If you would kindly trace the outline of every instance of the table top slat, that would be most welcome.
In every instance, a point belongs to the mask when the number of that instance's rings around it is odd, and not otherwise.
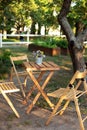
[[[32,68],[36,67],[37,69],[37,64],[36,66],[34,62],[29,62],[28,65],[29,63],[32,67]]]
[[[56,67],[60,67],[58,65],[53,62],[50,61],[48,62],[51,66]]]
[[[51,63],[50,65],[49,62],[43,62],[44,66],[48,68],[48,67],[52,67]]]
[[[25,68],[29,70],[30,71],[46,71],[55,70],[59,70],[61,68],[59,66],[52,62],[44,62],[40,65],[37,64],[33,62],[24,62],[24,64]]]

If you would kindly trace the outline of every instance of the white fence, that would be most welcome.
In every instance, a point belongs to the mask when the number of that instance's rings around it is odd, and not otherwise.
[[[11,45],[24,44],[28,45],[30,43],[29,38],[30,37],[34,37],[41,36],[43,35],[38,35],[24,34],[0,34],[0,48],[2,48],[4,44],[5,45]],[[11,38],[15,37],[13,38],[18,37],[19,37],[19,40],[17,41],[13,41],[15,42],[11,41],[13,42],[10,41],[7,41],[3,42],[3,37],[11,37],[9,38],[13,37]],[[20,36],[24,37],[22,38],[26,37],[26,41],[23,40],[23,41],[20,40]]]
[[[18,45],[25,44],[27,45],[31,43],[29,39],[31,38],[29,37],[37,37],[50,36],[48,35],[38,35],[34,34],[36,35],[30,34],[1,34],[0,32],[0,48],[2,48],[4,44],[5,45],[16,45],[20,44]],[[19,40],[17,41],[11,41],[13,42],[9,41],[5,41],[4,43],[3,38],[4,37],[11,37],[9,38],[13,37],[11,38],[15,37],[13,38],[18,37],[19,37]],[[26,37],[26,41],[23,40],[23,41],[20,40],[20,36],[24,37],[22,38]],[[87,41],[84,41],[84,45],[87,46]],[[60,36],[62,37],[65,35]],[[52,36],[52,35],[51,34],[51,36]]]
[[[2,45],[8,45],[15,44],[13,45],[18,44],[29,44],[29,36],[31,35],[27,34],[0,34],[0,48],[4,46]],[[4,41],[3,43],[3,37],[15,37],[13,38],[18,37],[19,37],[19,40],[17,41],[13,41],[15,42],[11,41],[13,42],[9,41]],[[20,41],[20,36],[25,37],[26,37],[27,40],[25,41]]]

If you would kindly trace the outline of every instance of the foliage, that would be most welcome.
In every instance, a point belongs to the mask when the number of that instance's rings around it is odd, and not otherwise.
[[[39,27],[39,28],[44,25],[47,30],[49,27],[50,26],[56,26],[57,28],[57,18],[53,16],[53,14],[54,6],[53,1],[41,0],[35,0],[35,4],[37,5],[37,9],[36,10],[32,10],[30,13],[30,15],[32,19],[33,23],[38,23]]]
[[[10,50],[8,49],[4,49],[0,50],[0,78],[3,78],[4,76],[4,74],[9,73],[11,65],[9,57],[11,54]]]
[[[0,1],[0,29],[3,30],[10,30],[11,28],[12,25],[13,27],[13,22],[11,22],[11,17],[10,13],[8,9],[8,6],[11,4],[11,0],[3,0],[5,1],[1,0]]]
[[[36,38],[32,40],[33,44],[35,44],[41,46],[50,48],[54,48],[57,47],[56,44],[54,44],[52,40],[54,38],[48,37],[39,37],[41,38]]]
[[[33,51],[33,56],[36,58],[40,57],[44,58],[45,56],[43,51],[38,50],[36,51],[37,52]]]
[[[60,38],[57,42],[56,46],[57,45],[59,47],[63,48],[67,48],[68,47],[68,43],[66,39],[62,39]]]
[[[67,40],[56,36],[52,37],[42,37],[33,39],[32,42],[37,45],[46,47],[51,48],[56,48],[58,45],[58,47],[67,48],[68,46]]]
[[[87,26],[87,20],[86,19],[87,15],[86,11],[87,13],[87,1],[85,0],[79,0],[81,1],[74,0],[74,2],[71,6],[70,11],[68,15],[68,19],[71,26],[76,36],[79,32],[80,34]]]
[[[11,32],[11,28],[15,27],[15,28],[19,30],[20,28],[24,28],[24,26],[29,27],[31,26],[32,28],[31,24],[35,23],[36,24],[37,22],[40,27],[44,25],[46,28],[47,31],[51,25],[53,27],[58,27],[57,18],[53,16],[53,13],[54,9],[58,12],[60,7],[60,3],[58,0],[58,4],[55,0],[53,3],[53,0],[48,1],[46,0],[24,0],[26,1],[22,0],[21,1],[15,0],[10,1],[6,0],[4,1],[0,1],[0,18],[1,16],[0,23],[0,29],[4,30],[4,29],[8,31],[8,29],[10,33]],[[57,8],[57,4],[59,5]]]
[[[38,23],[39,27],[39,28],[44,25],[46,30],[45,30],[47,33],[50,27],[55,28],[59,27],[58,26],[58,24],[57,17],[54,17],[53,15],[53,11],[56,11],[57,15],[60,11],[60,7],[61,9],[62,3],[64,1],[58,0],[48,0],[50,1],[44,0],[18,0],[20,1],[16,0],[1,0],[0,3],[0,29],[2,30],[6,30],[10,32],[11,32],[11,28],[14,27],[19,30],[21,27],[24,28],[24,26],[30,27],[33,22],[34,22],[34,24]],[[80,25],[81,30],[87,26],[87,19],[86,21],[87,13],[87,1],[85,0],[79,0],[81,1],[74,0],[75,5],[71,6],[69,16],[68,14],[68,19],[74,30],[75,33],[76,29],[76,24],[79,23]]]

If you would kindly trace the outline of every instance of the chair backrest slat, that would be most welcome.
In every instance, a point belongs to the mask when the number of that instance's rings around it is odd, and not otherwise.
[[[14,57],[10,56],[11,61],[23,61],[24,60],[29,61],[27,55],[21,55],[23,56],[18,56]]]

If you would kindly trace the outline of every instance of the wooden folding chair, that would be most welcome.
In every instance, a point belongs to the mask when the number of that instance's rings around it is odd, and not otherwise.
[[[74,101],[76,110],[80,124],[80,126],[81,130],[85,130],[84,126],[83,122],[84,124],[84,122],[87,118],[87,116],[83,119],[82,120],[82,116],[81,114],[79,105],[78,100],[83,94],[87,94],[87,89],[86,78],[87,74],[86,70],[85,72],[81,72],[77,71],[76,72],[74,75],[66,88],[58,88],[60,89],[53,91],[55,92],[48,93],[47,95],[55,98],[59,98],[59,99],[53,110],[51,114],[46,122],[46,124],[47,126],[50,122],[53,116],[56,116],[54,115],[58,114],[62,115],[67,107],[69,105],[70,101]],[[79,89],[81,85],[84,85],[84,90],[82,91],[83,90],[79,90]],[[66,101],[63,107],[61,106],[63,105],[61,105],[64,100]],[[58,109],[61,108],[60,110]]]
[[[25,93],[24,89],[26,86],[27,78],[28,74],[25,68],[22,66],[24,61],[29,62],[27,55],[24,55],[20,56],[14,56],[16,57],[10,56],[10,58],[12,65],[10,79],[11,82],[14,76],[16,76],[18,81],[18,83],[20,87],[23,97],[25,97]],[[24,79],[22,82],[20,78],[21,76],[25,78]],[[21,64],[19,68],[17,65],[17,63],[20,63]]]
[[[20,117],[17,111],[13,105],[13,104],[7,95],[7,93],[14,93],[20,91],[20,89],[19,89],[15,86],[13,82],[0,82],[0,94],[2,94],[5,99],[15,114],[18,118]]]

